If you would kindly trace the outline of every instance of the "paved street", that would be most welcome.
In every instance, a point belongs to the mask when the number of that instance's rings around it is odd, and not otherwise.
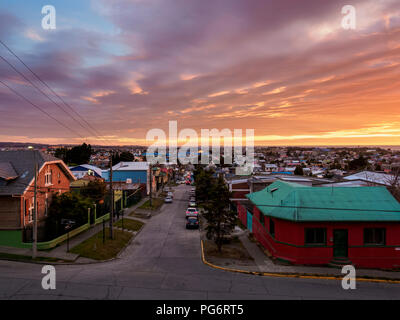
[[[186,230],[184,213],[187,205],[189,187],[181,186],[176,189],[173,204],[165,204],[161,213],[151,218],[141,232],[119,259],[110,262],[88,265],[68,265],[56,266],[57,286],[56,290],[43,290],[41,286],[41,271],[42,265],[4,261],[0,261],[0,299],[6,299],[396,299],[400,298],[400,285],[372,283],[357,283],[357,290],[343,290],[339,280],[322,280],[262,277],[233,273],[212,269],[201,262],[199,230]]]

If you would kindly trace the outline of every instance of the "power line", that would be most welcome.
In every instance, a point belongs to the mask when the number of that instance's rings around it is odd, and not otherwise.
[[[65,128],[69,130],[83,139],[85,138],[83,137],[82,137],[80,133],[77,132],[58,120],[58,119],[54,117],[40,107],[35,104],[32,102],[27,98],[9,86],[4,82],[1,79],[0,82],[2,84],[15,94],[24,100],[43,113],[53,120]]]
[[[106,141],[99,137],[102,135],[82,116],[73,108],[60,96],[43,80],[19,57],[16,53],[7,46],[4,42],[0,40],[0,44],[1,44],[28,69],[40,82],[44,85],[56,96],[62,101],[65,106],[66,106],[78,116],[86,125],[92,129],[95,134],[95,136],[99,138],[101,141],[106,142]]]
[[[86,130],[89,130],[81,124],[77,119],[70,114],[63,108],[50,97],[41,89],[37,86],[28,78],[13,65],[5,58],[4,57],[0,55],[0,59],[1,59],[6,63],[17,73],[27,81],[43,95],[49,100],[53,103],[66,114],[79,124],[80,126]],[[90,134],[94,134],[92,133],[90,132]]]

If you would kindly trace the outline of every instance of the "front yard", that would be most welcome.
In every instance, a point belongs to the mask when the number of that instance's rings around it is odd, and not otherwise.
[[[75,247],[69,252],[73,253],[81,255],[80,256],[96,260],[105,260],[110,259],[116,257],[121,250],[125,247],[132,238],[133,234],[129,232],[115,229],[113,229],[114,239],[109,239],[109,230],[107,227],[105,230],[105,242],[103,245],[103,231],[101,231],[96,234]]]
[[[122,219],[113,224],[116,226],[116,227],[125,229],[137,232],[138,231],[141,229],[144,224],[143,222],[137,220],[129,219],[124,219],[122,224]]]
[[[147,201],[138,208],[138,209],[147,210],[157,210],[163,205],[164,201],[164,199],[162,198],[153,198],[152,201],[152,205],[150,205],[150,200]]]

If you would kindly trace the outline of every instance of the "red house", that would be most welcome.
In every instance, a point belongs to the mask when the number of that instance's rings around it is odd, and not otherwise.
[[[250,204],[238,204],[238,212],[240,220],[253,233],[255,237],[271,254],[273,258],[293,264],[312,265],[337,265],[352,264],[357,267],[374,268],[400,268],[400,205],[384,187],[336,187],[332,188],[310,187],[298,184],[280,181],[276,181],[264,190],[247,195]]]
[[[76,180],[72,173],[62,160],[36,150],[21,150],[17,151],[0,151],[0,246],[5,238],[6,241],[10,231],[20,231],[33,224],[34,203],[34,190],[35,162],[38,166],[37,189],[37,197],[38,219],[39,222],[45,218],[47,214],[47,209],[54,194],[58,194],[66,192],[70,190],[70,182]]]

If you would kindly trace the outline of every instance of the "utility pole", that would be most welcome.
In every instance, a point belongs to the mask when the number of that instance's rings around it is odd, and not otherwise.
[[[110,231],[110,239],[113,239],[113,226],[114,208],[114,201],[113,182],[113,177],[112,158],[112,153],[110,156],[110,196],[111,200],[110,215],[109,227]]]
[[[152,206],[152,166],[153,165],[149,164],[150,172],[150,192],[149,197],[150,205],[150,209]]]
[[[32,259],[35,259],[37,255],[37,217],[38,219],[37,210],[38,210],[37,203],[37,169],[38,171],[36,160],[35,158],[35,170],[34,189],[34,207],[33,226],[33,234],[32,255]]]

